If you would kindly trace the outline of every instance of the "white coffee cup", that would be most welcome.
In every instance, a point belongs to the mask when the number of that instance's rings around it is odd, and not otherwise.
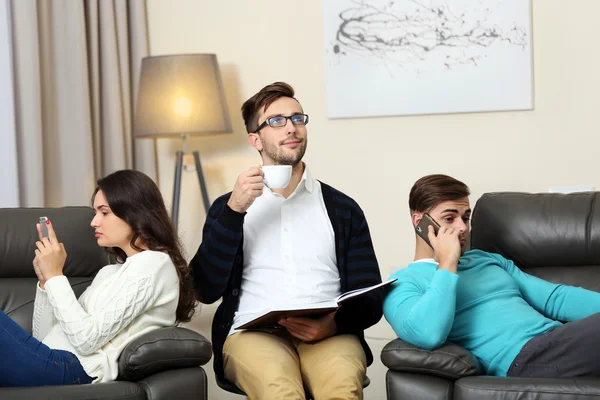
[[[265,185],[271,189],[278,189],[287,187],[289,183],[292,173],[292,166],[288,165],[267,165],[261,167],[264,175],[264,179]]]

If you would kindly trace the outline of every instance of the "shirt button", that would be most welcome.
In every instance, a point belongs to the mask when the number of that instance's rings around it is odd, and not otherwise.
[[[287,254],[286,256],[285,254],[284,259],[289,260],[289,256]]]
[[[235,296],[237,296],[239,294],[239,290],[237,289],[233,289],[232,291],[232,295]]]
[[[287,227],[284,227],[284,232],[288,232],[288,231]]]

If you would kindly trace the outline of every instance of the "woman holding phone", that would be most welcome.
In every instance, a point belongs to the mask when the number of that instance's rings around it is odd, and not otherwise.
[[[150,331],[190,320],[196,304],[196,299],[189,269],[182,255],[176,234],[157,186],[151,179],[139,171],[121,170],[100,179],[93,196],[94,217],[91,222],[98,243],[116,255],[117,263],[103,267],[83,294],[77,299],[63,271],[67,254],[54,229],[51,221],[46,221],[48,236],[43,236],[40,223],[37,228],[40,239],[36,244],[33,265],[39,280],[35,301],[33,319],[33,336],[24,330],[4,313],[0,312],[0,386],[34,386],[95,383],[115,380],[118,374],[118,359],[124,347],[138,337]]]

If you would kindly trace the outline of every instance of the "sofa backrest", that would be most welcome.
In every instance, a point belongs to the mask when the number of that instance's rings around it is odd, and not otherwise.
[[[65,207],[63,208],[0,208],[0,308],[30,333],[37,279],[32,264],[35,254],[35,242],[39,239],[35,226],[41,216],[46,216],[51,220],[60,241],[64,244],[67,254],[66,264],[63,272],[68,278],[78,297],[91,282],[98,270],[109,263],[108,253],[96,243],[93,229],[90,225],[94,211],[89,207]]]
[[[472,217],[471,248],[498,253],[511,260],[524,271],[549,281],[582,287],[600,292],[600,192],[588,192],[568,194],[545,193],[535,194],[508,192],[501,193],[486,193],[476,203]]]

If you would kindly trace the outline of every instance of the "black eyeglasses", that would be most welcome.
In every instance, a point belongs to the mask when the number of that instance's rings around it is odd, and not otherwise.
[[[292,124],[298,126],[303,126],[307,124],[309,120],[309,116],[306,114],[294,114],[290,116],[285,116],[281,115],[268,118],[261,124],[257,128],[253,133],[257,133],[263,128],[268,125],[275,128],[284,127],[287,123],[287,119],[291,120]]]

